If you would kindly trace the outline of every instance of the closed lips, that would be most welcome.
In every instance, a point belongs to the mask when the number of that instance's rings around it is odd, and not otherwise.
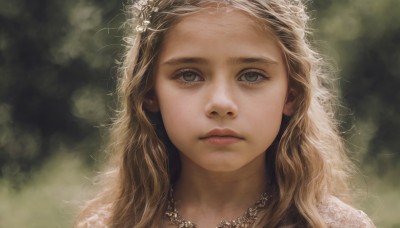
[[[234,131],[229,129],[213,129],[204,136],[199,138],[201,139],[205,139],[214,137],[217,138],[232,138],[243,139],[243,137],[242,137]]]

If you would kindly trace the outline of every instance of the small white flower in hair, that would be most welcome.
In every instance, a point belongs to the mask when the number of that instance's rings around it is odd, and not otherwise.
[[[135,14],[137,18],[138,22],[136,28],[136,32],[141,33],[145,32],[150,24],[150,20],[153,12],[158,12],[159,8],[156,5],[156,1],[152,0],[138,0],[133,6],[134,10],[136,11]]]

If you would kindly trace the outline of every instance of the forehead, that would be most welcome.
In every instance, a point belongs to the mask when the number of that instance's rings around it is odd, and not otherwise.
[[[260,21],[255,18],[250,16],[245,12],[241,10],[228,6],[212,5],[208,5],[201,9],[197,12],[190,15],[184,16],[184,20],[179,20],[179,22],[198,23],[209,22],[209,19],[213,21],[215,25],[226,26],[226,25],[245,26],[251,25],[253,29],[257,29],[261,30],[262,27]]]
[[[183,29],[187,32],[203,32],[207,30],[209,32],[213,30],[217,33],[221,32],[240,33],[252,31],[261,33],[270,39],[275,37],[268,26],[259,19],[241,10],[229,6],[223,5],[210,4],[191,15],[180,16],[167,33],[175,32]]]
[[[195,13],[183,16],[168,30],[162,44],[160,59],[169,55],[213,55],[214,59],[221,60],[216,57],[234,56],[245,56],[262,55],[271,59],[282,60],[282,52],[276,38],[267,26],[259,20],[243,11],[227,6],[220,7],[210,6]]]

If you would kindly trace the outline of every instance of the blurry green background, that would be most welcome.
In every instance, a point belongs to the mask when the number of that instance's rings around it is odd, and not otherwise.
[[[0,227],[71,227],[78,206],[93,193],[92,179],[103,163],[105,141],[107,137],[106,125],[110,123],[115,102],[113,91],[115,85],[116,61],[120,56],[122,48],[122,32],[120,28],[125,17],[122,11],[124,1],[87,0],[63,1],[59,0],[0,0]],[[343,131],[353,158],[360,169],[360,175],[354,182],[361,192],[358,206],[369,214],[378,227],[400,227],[400,185],[398,180],[400,171],[400,0],[319,0],[309,2],[315,37],[314,44],[336,67],[336,73],[340,78],[341,96],[347,109],[342,109]]]

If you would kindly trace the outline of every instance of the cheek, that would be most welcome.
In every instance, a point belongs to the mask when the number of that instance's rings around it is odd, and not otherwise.
[[[266,140],[266,143],[272,142],[275,138],[280,128],[283,113],[284,101],[284,96],[276,96],[276,93],[275,96],[267,96],[249,105],[244,109],[247,125],[247,130],[254,132],[258,139],[261,139],[261,141]]]
[[[168,134],[171,139],[175,138],[174,134],[184,134],[182,133],[187,132],[191,129],[191,126],[198,117],[199,110],[197,110],[192,97],[191,99],[179,97],[175,97],[172,93],[166,96],[159,100],[159,104],[160,110],[164,125]]]
[[[270,134],[274,134],[274,132],[279,130],[280,125],[282,116],[282,107],[281,105],[273,106],[269,105],[267,106],[263,106],[259,105],[256,109],[251,112],[250,108],[248,111],[247,119],[246,117],[248,123],[251,123],[252,127],[258,131],[262,132],[266,132]]]

